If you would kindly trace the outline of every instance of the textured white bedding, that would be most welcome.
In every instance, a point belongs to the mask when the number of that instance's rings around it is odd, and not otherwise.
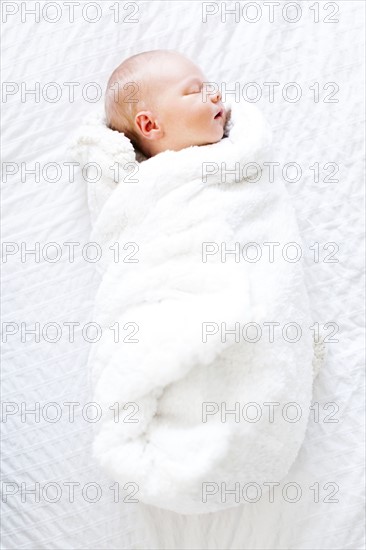
[[[338,323],[337,342],[328,345],[328,362],[315,383],[314,401],[319,403],[320,422],[309,422],[305,443],[291,472],[281,484],[296,482],[302,487],[302,498],[293,504],[278,498],[203,517],[187,518],[128,503],[113,503],[112,482],[90,461],[91,423],[84,420],[79,411],[90,398],[85,362],[91,345],[83,340],[80,328],[90,321],[94,295],[100,280],[93,263],[85,261],[79,251],[88,242],[90,229],[84,182],[78,178],[70,182],[65,165],[59,182],[49,182],[51,173],[37,184],[31,176],[22,182],[18,175],[3,183],[3,241],[31,245],[58,242],[62,248],[62,258],[54,263],[28,257],[24,263],[16,253],[3,264],[3,321],[26,324],[58,322],[63,329],[59,342],[35,341],[34,336],[21,343],[19,332],[2,345],[2,400],[35,408],[35,403],[61,403],[62,420],[54,423],[28,416],[24,424],[19,415],[11,415],[2,425],[2,482],[19,484],[19,492],[1,503],[3,524],[2,549],[152,548],[319,549],[358,549],[363,547],[363,368],[362,363],[363,299],[362,177],[363,169],[364,79],[362,61],[365,7],[361,0],[325,3],[301,2],[302,14],[298,22],[289,24],[282,16],[282,3],[273,23],[268,23],[268,10],[261,1],[262,17],[257,23],[220,21],[219,14],[202,23],[202,2],[138,2],[137,23],[113,23],[112,2],[101,2],[102,18],[93,24],[81,17],[82,0],[71,24],[65,2],[58,2],[62,15],[56,24],[27,16],[22,24],[19,12],[3,23],[2,80],[32,87],[38,82],[45,95],[45,84],[56,81],[62,89],[61,101],[53,102],[28,96],[23,103],[18,92],[3,102],[3,162],[33,163],[68,162],[67,145],[77,124],[97,106],[83,99],[80,91],[87,82],[96,82],[103,88],[112,69],[125,57],[147,49],[168,48],[181,50],[203,67],[209,80],[242,83],[257,82],[263,94],[258,103],[275,129],[276,156],[271,160],[281,163],[295,162],[303,168],[300,181],[287,184],[296,208],[304,241],[310,246],[318,242],[321,261],[334,250],[323,246],[333,241],[339,248],[334,257],[339,263],[314,262],[314,250],[306,250],[305,267],[314,316],[321,323]],[[35,501],[31,494],[21,501],[20,483],[31,489],[37,483],[58,482],[63,490],[59,502]],[[280,92],[289,81],[302,86],[302,98],[297,102],[284,101]],[[98,483],[103,493],[98,503],[87,502],[80,491],[87,483]],[[65,242],[79,242],[74,263],[69,262]],[[68,422],[65,402],[77,402],[75,423]],[[324,410],[326,403],[337,403],[336,423],[323,422],[333,409]],[[79,322],[73,343],[69,343],[66,322]],[[78,482],[74,503],[70,503],[65,482]],[[67,82],[79,82],[73,103],[68,100]],[[334,169],[326,163],[338,164],[337,182],[323,181]],[[273,103],[269,102],[267,82],[277,82]],[[323,22],[336,6],[338,23]],[[323,502],[337,485],[336,503]],[[314,502],[314,491],[308,488],[320,484],[320,502]],[[314,182],[314,162],[320,165],[320,182]],[[314,102],[315,83],[320,83],[320,102]],[[121,3],[121,18],[134,10]],[[318,4],[320,22],[314,21],[314,5]],[[340,89],[332,96],[334,84],[324,90],[326,83],[336,83]],[[324,103],[326,96],[340,101]],[[10,2],[21,10],[23,2]],[[48,501],[56,494],[49,488]],[[226,2],[228,8],[235,8],[235,2]],[[122,501],[128,492],[121,490]]]

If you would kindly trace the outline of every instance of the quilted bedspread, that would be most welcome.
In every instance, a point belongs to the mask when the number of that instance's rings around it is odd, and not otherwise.
[[[358,549],[363,547],[363,346],[363,172],[364,76],[363,65],[365,4],[360,1],[316,2],[212,2],[184,1],[88,2],[81,0],[74,5],[73,18],[67,2],[3,2],[2,74],[4,83],[2,104],[3,154],[3,237],[2,450],[2,549],[104,549],[139,548],[294,549]],[[90,230],[85,180],[66,152],[75,127],[102,102],[101,93],[111,72],[124,58],[138,52],[158,48],[178,49],[196,62],[223,91],[237,90],[260,107],[274,129],[275,150],[267,170],[282,171],[295,208],[304,245],[305,275],[314,320],[328,327],[328,358],[314,385],[314,402],[304,443],[293,467],[274,492],[273,502],[264,497],[227,511],[189,518],[134,502],[134,487],[116,487],[91,458],[92,432],[95,418],[86,366],[96,329],[90,325],[93,302],[100,280],[93,248],[88,245]],[[38,16],[23,12],[26,8],[42,9]]]

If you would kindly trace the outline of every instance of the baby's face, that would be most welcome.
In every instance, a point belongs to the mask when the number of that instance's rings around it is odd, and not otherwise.
[[[166,59],[162,68],[157,68],[150,82],[150,95],[153,107],[151,112],[159,129],[154,133],[149,138],[155,154],[168,149],[179,150],[194,145],[204,145],[218,142],[223,136],[226,117],[226,112],[221,100],[221,96],[219,92],[209,94],[204,88],[204,84],[207,80],[199,68],[189,60],[177,54]]]

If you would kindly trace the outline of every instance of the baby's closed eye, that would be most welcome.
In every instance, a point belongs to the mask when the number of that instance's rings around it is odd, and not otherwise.
[[[196,93],[200,93],[202,90],[202,85],[201,87],[195,86],[195,87],[189,90],[186,94],[187,95],[195,94]]]

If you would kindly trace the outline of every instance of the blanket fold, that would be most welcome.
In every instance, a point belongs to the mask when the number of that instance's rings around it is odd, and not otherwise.
[[[72,146],[74,157],[85,163],[99,163],[103,177],[95,184],[89,183],[88,197],[92,223],[91,240],[98,242],[103,251],[100,267],[103,277],[95,301],[94,320],[102,326],[103,336],[93,347],[89,359],[95,401],[103,408],[102,420],[97,424],[93,450],[98,460],[116,481],[137,483],[140,501],[185,514],[214,512],[241,503],[226,499],[218,488],[223,484],[279,482],[288,472],[304,439],[312,393],[314,348],[311,330],[312,321],[300,263],[283,254],[291,242],[302,246],[293,210],[282,182],[269,182],[260,170],[261,163],[272,160],[270,127],[260,111],[249,103],[226,104],[229,114],[223,139],[219,143],[175,151],[167,151],[146,160],[124,135],[108,129],[101,113],[85,122]],[[286,417],[290,406],[297,414],[296,422]],[[246,414],[249,409],[258,415],[255,421]],[[117,163],[120,169],[109,169]],[[274,261],[269,251],[275,251]]]

